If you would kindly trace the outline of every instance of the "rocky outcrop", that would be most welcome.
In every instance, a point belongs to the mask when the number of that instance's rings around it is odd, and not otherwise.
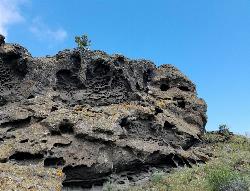
[[[24,48],[16,44],[6,44],[1,36],[0,57],[0,161],[3,163],[32,168],[30,165],[38,166],[50,169],[61,169],[65,175],[63,184],[80,184],[85,187],[105,182],[111,175],[131,170],[140,170],[147,166],[165,165],[171,167],[182,165],[191,165],[203,160],[204,156],[192,150],[192,146],[198,142],[205,129],[206,119],[206,103],[197,97],[195,85],[175,67],[170,65],[163,65],[157,68],[152,62],[145,60],[132,60],[120,55],[109,55],[101,51],[92,51],[80,49],[66,50],[60,52],[54,56],[41,58],[35,58]]]

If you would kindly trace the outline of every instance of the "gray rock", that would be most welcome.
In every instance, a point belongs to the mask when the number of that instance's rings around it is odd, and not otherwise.
[[[4,36],[0,34],[0,46],[4,44],[5,44],[5,37]]]
[[[206,114],[206,103],[197,96],[195,85],[175,67],[170,65],[163,65],[157,68],[152,62],[145,60],[132,60],[120,55],[109,55],[104,52],[77,49],[61,51],[55,56],[40,58],[33,58],[26,49],[16,44],[5,44],[0,51],[0,138],[0,161],[22,165],[39,165],[44,168],[51,168],[62,169],[65,175],[64,184],[69,185],[89,187],[94,184],[101,184],[115,174],[127,171],[141,171],[146,168],[164,164],[168,168],[195,164],[196,162],[205,161],[206,157],[192,150],[192,146],[199,142],[199,138],[204,132],[207,119]]]

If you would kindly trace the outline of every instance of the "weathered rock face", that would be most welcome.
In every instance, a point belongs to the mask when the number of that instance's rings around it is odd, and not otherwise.
[[[195,85],[176,68],[170,65],[163,65],[157,68],[152,62],[144,60],[131,60],[120,55],[109,55],[100,51],[92,51],[76,49],[72,50],[65,50],[52,57],[38,58],[33,58],[25,48],[15,44],[7,44],[0,40],[1,44],[0,49],[0,162],[18,165],[38,165],[48,168],[55,168],[62,169],[65,174],[64,185],[76,182],[86,186],[103,183],[109,175],[136,168],[138,170],[144,166],[151,166],[163,164],[171,167],[181,165],[190,165],[203,160],[201,156],[190,149],[195,143],[199,142],[199,136],[203,133],[206,122],[206,103],[197,97]]]

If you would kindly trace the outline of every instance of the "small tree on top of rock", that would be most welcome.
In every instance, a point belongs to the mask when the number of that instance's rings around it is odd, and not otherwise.
[[[231,134],[232,134],[230,131],[228,126],[224,124],[220,124],[222,125],[219,125],[219,132],[220,134],[225,136],[227,140],[228,139],[229,139]]]
[[[90,45],[91,45],[91,41],[89,40],[87,35],[85,34],[81,36],[77,36],[75,37],[75,41],[77,44],[78,48],[85,49],[89,49]]]

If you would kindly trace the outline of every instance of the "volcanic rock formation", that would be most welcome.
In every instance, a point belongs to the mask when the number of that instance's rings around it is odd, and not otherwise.
[[[4,43],[4,37],[0,36],[0,162],[13,167],[22,168],[33,168],[33,174],[39,168],[55,170],[62,170],[64,177],[63,184],[67,185],[76,183],[86,187],[105,182],[110,175],[135,169],[139,170],[147,166],[165,165],[171,167],[182,165],[191,165],[204,160],[204,156],[192,150],[192,146],[200,140],[200,136],[205,131],[206,117],[206,103],[197,97],[195,85],[175,67],[170,65],[163,65],[156,67],[152,62],[145,60],[132,60],[120,55],[109,55],[101,51],[93,51],[81,49],[65,50],[51,57],[35,58],[21,45]],[[0,177],[4,175],[4,171],[0,169]]]

